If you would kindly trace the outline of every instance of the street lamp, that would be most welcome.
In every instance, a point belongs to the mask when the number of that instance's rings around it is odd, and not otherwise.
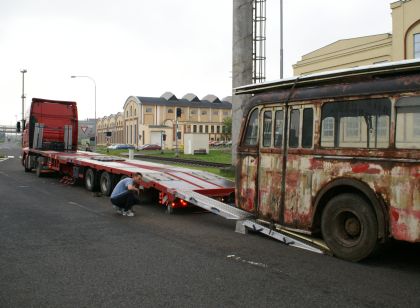
[[[20,72],[22,73],[22,97],[21,95],[22,101],[22,127],[21,131],[23,136],[24,125],[25,127],[24,112],[24,103],[25,99],[24,88],[24,74],[28,72],[27,71],[26,69],[22,69]]]
[[[87,78],[91,80],[94,84],[94,123],[95,141],[95,146],[96,148],[97,140],[96,121],[96,84],[95,80],[92,77],[88,76],[74,75],[70,77],[73,78]]]
[[[280,0],[280,79],[283,79],[283,0]]]

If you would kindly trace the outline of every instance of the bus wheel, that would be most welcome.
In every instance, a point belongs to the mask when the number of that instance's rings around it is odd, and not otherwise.
[[[95,171],[92,169],[88,169],[85,174],[85,178],[84,180],[85,184],[85,188],[90,191],[95,191],[97,188],[97,180]]]
[[[358,261],[363,259],[370,255],[375,249],[377,245],[378,226],[375,214],[370,204],[361,197],[355,194],[345,193],[332,198],[327,204],[322,214],[321,230],[324,240],[335,256],[350,261]]]
[[[101,175],[100,180],[100,189],[102,194],[106,196],[108,196],[112,193],[113,183],[112,179],[112,175],[107,172],[103,172]]]

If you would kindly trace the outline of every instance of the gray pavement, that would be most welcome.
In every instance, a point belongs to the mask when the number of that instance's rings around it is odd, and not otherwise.
[[[82,187],[60,184],[58,177],[37,178],[35,174],[25,173],[17,158],[0,162],[0,307],[236,307],[420,307],[420,245],[397,243],[389,246],[376,256],[362,263],[351,263],[293,248],[255,234],[245,235],[234,233],[234,222],[224,220],[214,215],[195,210],[180,211],[173,215],[166,215],[163,208],[153,204],[136,206],[137,216],[132,218],[117,216],[112,210],[108,198],[94,196]],[[0,154],[19,155],[18,149],[10,144],[0,144]]]

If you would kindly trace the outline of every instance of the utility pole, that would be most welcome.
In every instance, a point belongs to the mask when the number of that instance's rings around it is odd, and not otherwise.
[[[23,132],[25,127],[24,110],[25,95],[24,88],[24,74],[28,72],[27,71],[26,69],[22,69],[20,72],[22,73],[22,97],[21,95],[22,103],[22,124],[21,131],[23,137]]]

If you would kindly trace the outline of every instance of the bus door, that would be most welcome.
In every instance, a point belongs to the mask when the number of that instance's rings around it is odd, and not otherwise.
[[[238,148],[237,157],[236,194],[236,204],[242,209],[252,213],[256,213],[257,203],[257,177],[258,159],[259,115],[259,109],[255,108],[250,113],[246,120],[246,124],[243,135]]]
[[[260,112],[260,127],[261,127],[259,139],[258,192],[258,217],[271,221],[279,222],[281,193],[282,174],[283,152],[282,148],[284,124],[284,110],[280,107],[271,107],[269,108],[263,108]]]
[[[295,227],[303,227],[310,223],[311,218],[312,178],[313,172],[309,167],[312,156],[314,133],[314,107],[310,105],[304,105],[300,106],[296,105],[289,108],[289,119],[286,169],[283,174],[285,174],[284,188],[284,206],[282,216],[283,224]]]

